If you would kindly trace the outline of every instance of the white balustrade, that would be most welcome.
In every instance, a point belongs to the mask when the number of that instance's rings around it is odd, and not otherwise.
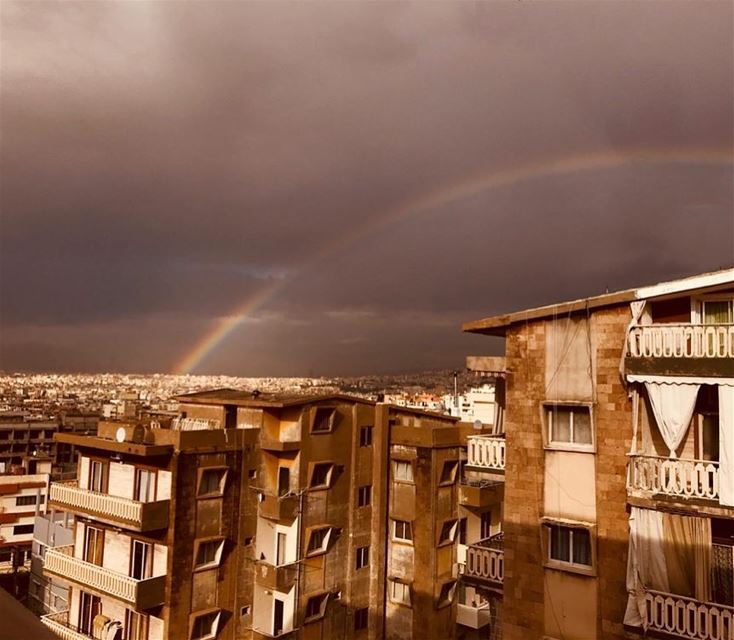
[[[62,612],[41,616],[41,621],[62,640],[91,640],[91,636],[78,631],[69,624],[69,611],[67,610]]]
[[[505,457],[506,447],[504,438],[493,436],[469,436],[467,439],[467,450],[468,454],[466,464],[470,466],[498,470],[505,470]]]
[[[719,494],[719,468],[717,462],[638,455],[632,455],[630,459],[627,484],[629,490],[639,490],[684,498],[696,498],[714,500],[718,500]]]
[[[191,431],[206,430],[219,429],[221,424],[219,420],[215,419],[193,418],[181,418],[177,417],[172,420],[171,427],[172,430],[183,431]]]
[[[53,482],[50,488],[50,501],[58,503],[71,508],[71,510],[78,509],[94,512],[113,519],[127,521],[138,524],[142,524],[143,510],[143,503],[129,499],[79,488],[76,482],[69,482],[65,483]]]
[[[679,638],[695,640],[734,640],[734,608],[728,606],[700,601],[682,596],[649,590],[645,593],[645,620],[647,628],[673,635]]]
[[[165,578],[161,577],[144,580],[138,580],[134,578],[92,563],[73,557],[73,545],[64,546],[47,549],[45,556],[45,570],[56,574],[73,581],[121,599],[137,606],[138,592],[140,587]]]
[[[504,554],[503,550],[476,545],[469,545],[466,554],[466,559],[465,574],[469,576],[486,579],[495,582],[503,582],[504,576]]]
[[[699,325],[689,324],[653,324],[635,326],[630,329],[628,340],[628,355],[632,357],[680,358],[734,358],[734,324]]]

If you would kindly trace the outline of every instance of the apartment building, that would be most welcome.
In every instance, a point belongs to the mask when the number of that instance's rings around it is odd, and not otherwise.
[[[472,434],[467,437],[467,445],[461,472],[459,491],[459,540],[457,556],[459,578],[457,600],[457,637],[461,640],[502,640],[502,603],[504,572],[504,555],[502,521],[504,505],[505,446],[503,416],[505,362],[503,358],[483,357],[469,357],[466,368],[486,380],[490,378],[493,398],[488,434]]]
[[[21,458],[19,463],[13,464],[10,471],[0,474],[0,574],[15,574],[19,571],[24,572],[30,570],[31,562],[31,549],[35,516],[45,511],[51,467],[51,459],[31,456]],[[16,596],[23,596],[26,587],[20,588],[16,582],[11,589]],[[4,579],[1,584],[7,585],[11,583]]]
[[[36,417],[20,412],[5,412],[0,414],[0,473],[11,472],[13,467],[22,467],[27,464],[31,464],[23,461],[32,461],[36,456],[49,457],[55,460],[57,446],[52,436],[58,431],[58,424],[56,420]],[[28,473],[36,473],[31,467]]]
[[[45,553],[48,548],[73,544],[73,521],[71,515],[65,512],[48,511],[37,515],[34,520],[31,556],[30,577],[27,606],[38,615],[43,615],[68,610],[69,587],[67,582],[49,574],[44,574],[43,569]]]
[[[78,480],[51,484],[50,506],[75,514],[74,544],[45,550],[45,572],[70,582],[69,610],[44,617],[44,622],[65,640],[86,640],[101,634],[127,640],[269,638],[408,638],[420,634],[427,624],[443,639],[455,636],[456,547],[458,531],[458,486],[462,449],[473,428],[450,417],[338,395],[286,397],[228,390],[218,390],[179,396],[180,416],[171,420],[101,422],[96,437],[59,433],[58,441],[73,444],[80,453]]]
[[[734,270],[728,270],[465,323],[465,331],[505,337],[506,373],[504,535],[504,569],[503,634],[507,640],[532,638],[575,639],[654,637],[717,640],[734,638],[733,580],[734,510],[731,506],[734,483]]]

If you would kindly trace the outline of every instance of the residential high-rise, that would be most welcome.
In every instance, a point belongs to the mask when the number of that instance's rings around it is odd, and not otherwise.
[[[103,633],[128,640],[270,638],[405,638],[420,635],[427,625],[441,638],[455,636],[456,545],[458,541],[460,463],[467,436],[484,432],[450,417],[341,395],[284,397],[223,389],[179,396],[180,415],[172,420],[100,422],[96,437],[59,433],[58,440],[75,446],[80,453],[78,480],[50,486],[50,505],[75,514],[74,545],[46,550],[46,572],[71,582],[70,609],[43,618],[65,640],[84,640]]]
[[[734,270],[729,270],[493,317],[464,324],[465,331],[505,337],[506,375],[504,533],[504,570],[503,633],[505,640],[548,639],[615,639],[641,636],[714,640],[734,638],[734,326]]]

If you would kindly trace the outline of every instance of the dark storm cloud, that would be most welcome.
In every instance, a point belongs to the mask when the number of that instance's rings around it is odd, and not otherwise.
[[[340,239],[427,192],[460,183],[467,177],[565,156],[643,148],[688,152],[732,147],[732,3],[206,3],[7,3],[2,4],[0,300],[0,365],[6,368],[167,370],[210,330],[212,321],[237,307],[272,278],[289,277],[288,285],[209,358],[204,369],[232,373],[328,373],[450,365],[490,342],[458,334],[457,323],[483,315],[716,268],[734,261],[731,167],[684,165],[631,166],[541,178],[473,194],[343,243]],[[311,261],[325,246],[334,247],[323,260]]]

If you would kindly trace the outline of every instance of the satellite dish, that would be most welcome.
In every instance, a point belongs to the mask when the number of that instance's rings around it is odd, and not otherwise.
[[[119,427],[116,432],[116,436],[115,437],[117,442],[121,443],[125,441],[126,436],[126,432],[124,428],[125,427]]]
[[[477,419],[473,422],[473,428],[476,430],[481,430],[482,428],[482,424],[481,420]]]

